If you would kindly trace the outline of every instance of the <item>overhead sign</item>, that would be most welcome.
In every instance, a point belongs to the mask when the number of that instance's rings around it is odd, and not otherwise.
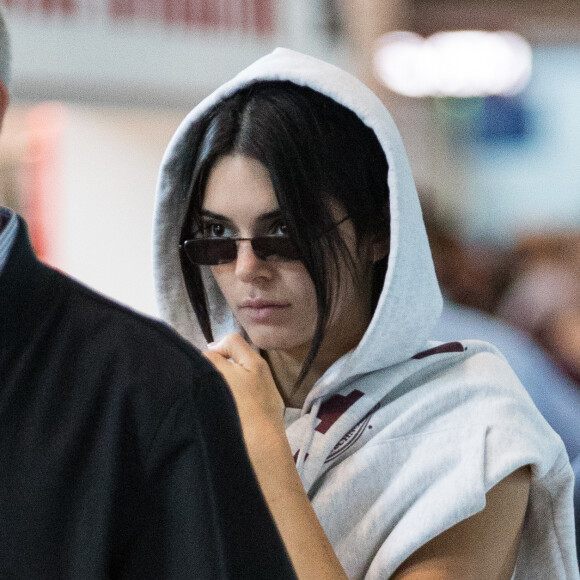
[[[180,26],[242,30],[255,33],[270,33],[274,29],[272,0],[5,0],[4,5],[8,8],[30,13],[36,13],[82,19],[87,18],[99,20],[150,20],[164,23],[170,26]]]

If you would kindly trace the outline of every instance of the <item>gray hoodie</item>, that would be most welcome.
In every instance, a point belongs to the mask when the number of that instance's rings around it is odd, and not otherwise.
[[[287,80],[316,89],[354,111],[376,134],[389,162],[388,182],[390,194],[390,250],[384,287],[371,322],[359,345],[336,362],[314,385],[301,410],[286,410],[287,433],[299,473],[314,508],[349,578],[387,579],[406,558],[438,534],[485,508],[485,492],[521,466],[532,465],[532,482],[528,510],[519,547],[515,578],[578,579],[572,510],[573,474],[562,442],[543,419],[501,354],[489,344],[473,341],[442,344],[427,341],[441,311],[441,301],[415,186],[401,138],[390,116],[378,97],[352,75],[314,58],[284,49],[277,49],[237,75],[194,108],[179,127],[169,145],[163,161],[158,185],[154,240],[156,287],[161,316],[202,350],[206,343],[188,299],[179,262],[178,243],[188,201],[183,196],[180,182],[185,158],[195,156],[199,117],[220,100],[256,80]],[[236,330],[236,322],[208,268],[203,269],[215,339]]]

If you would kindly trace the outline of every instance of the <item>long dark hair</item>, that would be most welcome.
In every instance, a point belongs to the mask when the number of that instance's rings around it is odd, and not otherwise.
[[[189,208],[182,228],[182,239],[189,237],[200,225],[200,216],[208,177],[217,160],[226,155],[241,154],[259,161],[268,171],[279,206],[290,236],[299,250],[301,259],[313,282],[317,299],[318,317],[314,338],[297,383],[304,379],[321,345],[333,302],[339,287],[339,259],[344,259],[353,273],[353,259],[333,224],[337,220],[331,213],[329,201],[344,209],[353,224],[358,240],[373,236],[387,239],[389,235],[389,194],[387,182],[388,163],[375,134],[355,113],[315,90],[286,81],[262,81],[240,90],[216,105],[201,119],[199,145],[186,170],[189,200]],[[207,342],[213,341],[207,299],[199,268],[189,263],[182,253],[181,264],[191,303]],[[387,262],[386,257],[375,264],[373,276],[373,309],[382,289]]]

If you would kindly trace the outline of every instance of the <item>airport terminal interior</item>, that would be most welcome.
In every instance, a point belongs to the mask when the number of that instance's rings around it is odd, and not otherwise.
[[[168,141],[185,114],[207,94],[252,61],[280,45],[323,58],[348,70],[368,84],[385,102],[403,135],[429,230],[439,279],[447,299],[505,320],[532,334],[576,379],[580,370],[580,129],[580,5],[570,0],[499,0],[493,4],[476,0],[285,0],[12,0],[4,2],[6,18],[13,37],[13,72],[10,107],[0,140],[0,201],[27,217],[36,249],[42,259],[110,297],[154,317],[157,313],[152,280],[151,229],[157,173]],[[545,330],[529,312],[550,312],[551,327]]]

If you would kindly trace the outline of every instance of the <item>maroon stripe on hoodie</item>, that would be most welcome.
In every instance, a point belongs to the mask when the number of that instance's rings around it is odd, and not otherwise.
[[[428,357],[433,355],[456,352],[464,352],[467,348],[459,342],[449,342],[418,353],[411,358],[416,359],[420,359]]]
[[[341,416],[355,403],[365,394],[358,390],[354,390],[347,395],[336,394],[332,396],[319,407],[318,417],[321,421],[315,429],[317,431],[323,434],[325,434],[338,419]]]

